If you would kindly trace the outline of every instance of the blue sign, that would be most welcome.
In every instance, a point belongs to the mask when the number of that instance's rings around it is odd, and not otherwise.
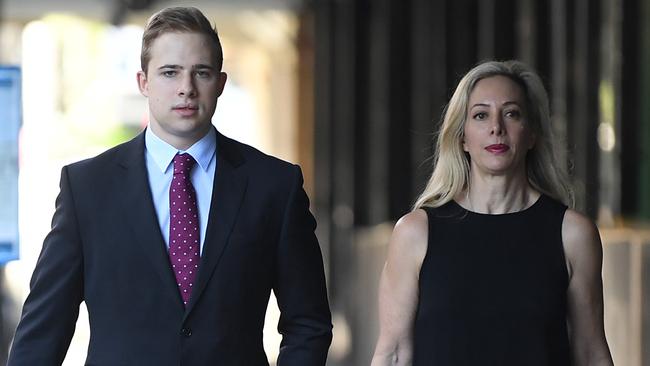
[[[19,251],[18,234],[18,139],[19,131],[22,119],[21,84],[21,71],[19,67],[13,66],[0,66],[0,191],[0,233],[0,265],[18,258]]]

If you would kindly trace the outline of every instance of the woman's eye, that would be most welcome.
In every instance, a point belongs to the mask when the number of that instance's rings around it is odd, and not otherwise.
[[[511,110],[513,111],[508,111],[506,112],[506,116],[512,118],[519,118],[520,116],[520,112],[517,110]]]
[[[473,118],[478,120],[482,120],[487,118],[487,113],[483,112],[479,112],[474,114]]]

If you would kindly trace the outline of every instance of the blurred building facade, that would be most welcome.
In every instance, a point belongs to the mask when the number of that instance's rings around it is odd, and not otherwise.
[[[616,365],[650,365],[650,266],[649,205],[650,79],[650,3],[640,0],[404,0],[341,0],[311,2],[315,21],[315,200],[323,242],[329,246],[331,300],[338,319],[351,342],[340,359],[332,358],[332,365],[368,365],[377,334],[376,284],[385,259],[385,248],[392,224],[408,211],[432,170],[432,147],[442,111],[461,76],[478,62],[489,59],[519,59],[533,66],[540,74],[550,94],[554,128],[566,147],[565,159],[557,163],[568,165],[576,191],[576,207],[598,222],[604,242],[604,278],[607,333]]]

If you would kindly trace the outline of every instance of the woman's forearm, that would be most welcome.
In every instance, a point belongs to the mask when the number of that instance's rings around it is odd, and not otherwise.
[[[371,362],[371,366],[412,366],[412,348],[403,346],[403,348],[397,345],[391,349],[387,350],[383,350],[377,349],[374,354]]]

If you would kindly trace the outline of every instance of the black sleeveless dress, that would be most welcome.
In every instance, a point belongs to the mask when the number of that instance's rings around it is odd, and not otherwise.
[[[567,207],[543,194],[531,207],[520,212],[498,215],[481,214],[468,211],[453,201],[437,208],[425,208],[429,222],[428,248],[419,276],[419,301],[414,326],[414,366],[512,365],[541,366],[570,366],[570,357],[566,318],[568,276],[561,237],[562,220]]]

